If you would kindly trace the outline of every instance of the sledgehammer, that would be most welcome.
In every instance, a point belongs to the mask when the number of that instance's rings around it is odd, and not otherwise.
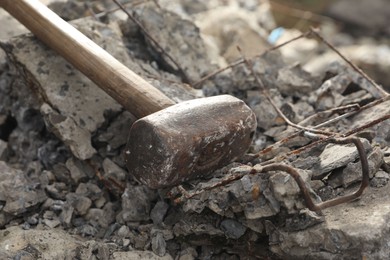
[[[242,101],[232,96],[226,95],[197,99],[176,104],[153,86],[122,64],[108,53],[37,0],[0,0],[0,5],[24,25],[43,42],[58,53],[139,119],[131,127],[125,152],[125,158],[129,173],[142,183],[154,189],[172,186],[208,174],[232,161],[236,160],[244,154],[251,143],[253,134],[256,128],[256,117],[249,107]]]

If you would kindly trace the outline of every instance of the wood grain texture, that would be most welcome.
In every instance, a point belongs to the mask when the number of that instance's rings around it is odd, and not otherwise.
[[[90,79],[102,89],[138,118],[151,114],[174,104],[174,102],[167,97],[161,92],[132,71],[68,23],[63,20],[43,4],[37,0],[0,0],[0,6],[2,7],[26,27],[43,42],[58,53]]]

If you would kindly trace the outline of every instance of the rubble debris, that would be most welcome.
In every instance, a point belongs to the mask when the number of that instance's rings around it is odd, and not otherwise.
[[[318,212],[309,211],[298,186],[290,175],[280,171],[252,173],[270,159],[294,166],[302,177],[312,199],[317,202],[348,194],[355,189],[361,178],[361,166],[355,149],[347,145],[319,145],[305,152],[294,153],[295,149],[304,147],[314,141],[302,135],[285,139],[298,131],[286,123],[265,97],[251,70],[243,60],[222,73],[218,73],[197,85],[203,89],[195,90],[182,82],[183,78],[172,63],[161,54],[137,25],[124,20],[122,15],[121,27],[109,16],[99,20],[111,22],[108,26],[90,18],[74,23],[86,34],[107,49],[129,67],[177,102],[204,96],[227,93],[240,97],[255,111],[259,124],[251,152],[258,152],[277,142],[282,143],[254,160],[252,155],[217,171],[208,179],[195,180],[174,188],[173,195],[195,192],[200,193],[180,203],[167,195],[165,190],[153,191],[127,176],[122,155],[128,130],[136,118],[119,106],[60,58],[32,37],[24,35],[10,40],[1,37],[1,47],[6,51],[10,62],[0,55],[0,128],[2,115],[13,122],[6,137],[0,136],[0,159],[0,185],[0,228],[0,247],[9,249],[0,252],[0,258],[29,258],[170,259],[218,258],[222,259],[255,258],[306,258],[331,259],[364,257],[385,258],[388,254],[387,239],[389,160],[389,119],[358,133],[366,148],[370,170],[370,186],[360,199]],[[371,102],[384,94],[355,71],[338,64],[315,64],[317,43],[305,38],[305,53],[312,53],[314,57],[285,48],[298,59],[291,63],[284,61],[284,51],[268,51],[256,57],[268,44],[264,40],[274,27],[264,28],[264,16],[257,15],[264,6],[256,0],[229,6],[230,16],[219,10],[217,1],[203,2],[192,9],[186,1],[169,1],[171,11],[181,12],[180,16],[165,12],[163,1],[129,7],[148,30],[177,61],[193,83],[228,60],[256,56],[252,61],[253,70],[262,81],[273,101],[292,122],[311,128],[351,110],[327,111],[351,104],[355,109]],[[375,119],[389,115],[388,100],[320,128],[331,133],[347,133]],[[99,8],[78,3],[81,11],[71,15],[84,15]],[[315,76],[305,71],[308,64],[323,66]],[[216,185],[233,174],[241,175],[234,181]],[[201,46],[205,43],[214,47],[213,57]],[[160,27],[165,24],[171,26],[172,32]],[[144,14],[155,13],[155,21]],[[221,24],[212,23],[214,19],[228,22]],[[200,25],[200,32],[193,26],[193,21]],[[238,43],[242,49],[241,55],[235,48]],[[309,63],[300,65],[293,62],[298,60]],[[211,185],[219,186],[213,189],[206,189]],[[64,127],[63,122],[72,122]],[[203,60],[197,62],[199,54]]]
[[[113,260],[122,260],[131,259],[140,260],[144,259],[159,260],[173,260],[173,258],[169,255],[167,254],[163,256],[159,256],[152,252],[148,251],[131,250],[133,251],[125,252],[115,252],[112,254]]]
[[[4,160],[6,156],[7,152],[7,142],[4,141],[0,139],[0,160]]]
[[[303,70],[299,65],[296,65],[292,67],[287,67],[282,69],[278,71],[278,74],[276,79],[276,83],[279,88],[280,93],[286,96],[301,96],[301,95],[311,91],[317,87],[315,83],[316,79],[310,74]]]
[[[107,145],[101,149],[105,148],[105,153],[101,150],[98,151],[104,158],[104,155],[111,153],[120,147],[126,144],[127,140],[123,137],[128,135],[129,130],[132,124],[135,122],[136,118],[127,111],[125,111],[118,115],[118,117],[108,126],[107,130],[98,135],[97,140],[99,142],[105,143]]]
[[[388,18],[390,14],[390,10],[386,6],[387,2],[383,0],[374,0],[369,3],[364,1],[359,1],[343,0],[331,4],[326,12],[329,16],[333,17],[340,21],[342,21],[347,24],[348,32],[354,34],[358,34],[366,36],[369,35],[379,35],[383,33],[388,34],[389,36],[390,32],[387,25],[388,23]],[[343,12],[343,10],[348,10],[348,13]]]
[[[91,168],[81,161],[77,160],[74,158],[70,158],[66,161],[65,165],[68,170],[69,170],[70,176],[72,179],[74,183],[78,183],[86,181],[89,177],[93,177],[93,173]]]
[[[70,117],[66,117],[61,115],[57,113],[47,104],[43,104],[41,108],[41,112],[44,117],[49,129],[52,129],[52,132],[56,134],[57,137],[61,138],[64,143],[69,146],[70,149],[75,156],[80,159],[83,160],[91,158],[95,153],[96,155],[96,150],[92,146],[89,140],[91,139],[91,133],[81,127]]]
[[[210,209],[221,216],[232,217],[234,214],[243,213],[248,220],[253,220],[277,215],[282,209],[290,213],[294,213],[305,206],[295,198],[300,196],[300,189],[293,178],[285,173],[279,172],[273,174],[265,173],[259,173],[255,175],[244,175],[246,170],[248,174],[250,170],[246,165],[230,168],[229,173],[243,172],[243,176],[240,180],[231,183],[225,186],[219,187],[209,191],[205,191],[199,195],[184,202],[183,208],[187,211],[192,211],[200,213],[206,207]],[[308,181],[311,178],[309,172],[301,172],[304,180]],[[219,177],[214,177],[212,181],[208,181],[208,186],[220,181]],[[200,183],[192,190],[202,190],[202,186],[207,184]]]
[[[37,91],[29,97],[33,99],[35,104],[45,100],[46,104],[41,104],[41,112],[46,115],[46,122],[53,127],[52,131],[66,144],[68,145],[75,156],[82,160],[91,158],[97,152],[90,143],[91,135],[105,122],[107,113],[114,115],[122,110],[120,105],[83,75],[77,71],[60,57],[33,38],[25,36],[21,36],[1,45],[18,69],[22,70],[28,84],[33,86]],[[107,47],[107,51],[140,75],[155,78],[166,77],[168,81],[151,79],[151,83],[176,101],[181,101],[202,96],[200,93],[179,82],[172,84],[172,80],[175,81],[175,76],[164,72],[159,72],[143,61],[130,58],[118,33],[110,27],[87,18],[86,21],[77,23],[78,29],[94,40],[97,44]],[[57,78],[59,82],[53,82],[51,78]],[[103,156],[107,153],[103,150]],[[118,116],[118,120],[123,119]],[[17,48],[11,47],[17,45]],[[93,32],[90,28],[94,28]]]
[[[131,186],[126,189],[122,195],[122,210],[117,217],[117,221],[120,223],[132,222],[137,221],[144,221],[149,219],[149,213],[151,209],[151,202],[155,200],[157,195],[155,191],[151,190],[145,186]],[[134,200],[135,197],[138,200]]]
[[[288,231],[270,226],[272,222],[267,222],[266,228],[270,236],[271,251],[275,252],[280,257],[290,257],[298,259],[302,259],[308,256],[318,259],[331,259],[340,258],[344,259],[360,257],[386,258],[389,253],[389,248],[385,245],[389,235],[382,232],[388,229],[388,220],[389,209],[388,194],[390,186],[386,185],[380,189],[368,189],[364,196],[358,201],[326,209],[322,212],[326,217],[326,221],[318,225],[313,226],[301,231]],[[375,197],[375,203],[371,200]]]
[[[237,221],[233,219],[226,219],[222,221],[220,225],[221,230],[223,230],[225,234],[228,238],[237,239],[238,239],[243,236],[247,228]]]
[[[184,81],[193,82],[215,69],[211,64],[206,54],[206,50],[202,39],[199,34],[199,30],[191,21],[184,19],[172,12],[160,8],[154,4],[145,4],[135,10],[136,18],[143,27],[142,33],[144,33],[146,41],[151,47],[160,60],[164,62],[163,66],[167,65],[178,72],[179,75],[184,73]],[[169,56],[162,52],[163,49]],[[177,46],[177,48],[171,48],[171,46]],[[156,46],[157,42],[159,46]]]
[[[169,208],[169,204],[164,201],[158,201],[153,208],[150,213],[150,217],[152,220],[154,224],[154,225],[159,226],[163,223],[164,218]]]
[[[328,144],[325,148],[319,157],[320,163],[315,171],[317,176],[321,176],[325,173],[327,173],[335,169],[346,165],[351,162],[355,161],[358,157],[358,153],[356,147],[352,145],[353,146],[349,146],[334,144]],[[361,139],[367,151],[371,148],[369,142],[365,139]]]
[[[214,46],[218,53],[211,57],[215,57],[213,62],[220,65],[220,67],[224,67],[227,62],[232,62],[240,58],[240,54],[237,49],[238,45],[245,56],[252,57],[260,53],[270,45],[266,42],[266,38],[267,33],[263,27],[259,26],[259,22],[267,16],[270,18],[267,22],[272,24],[274,20],[264,4],[256,5],[249,7],[244,4],[240,5],[233,1],[231,1],[222,6],[217,6],[195,16],[195,23],[200,29],[210,48]],[[223,59],[218,58],[222,55]]]
[[[351,119],[352,123],[351,127],[355,128],[364,125],[365,123],[375,119],[377,119],[390,114],[390,101],[386,101],[372,108],[369,108],[365,111],[356,115]],[[390,125],[390,120],[386,120],[371,127],[375,134],[374,141],[379,144],[383,146],[388,146],[390,139],[389,133]]]
[[[371,180],[370,185],[370,186],[378,188],[387,185],[388,181],[389,181],[390,177],[389,173],[388,173],[384,171],[378,170],[380,171],[377,171],[373,179]]]
[[[328,179],[328,183],[333,187],[337,187],[341,186],[346,187],[362,179],[361,173],[362,171],[360,162],[349,162],[346,166],[341,172],[337,173],[331,174]],[[369,170],[370,178],[373,178],[375,173],[377,173],[380,167],[383,163],[383,154],[380,148],[376,147],[368,154],[369,166]]]
[[[3,214],[7,214],[15,216],[22,216],[20,215],[31,211],[45,201],[47,197],[45,193],[39,183],[34,181],[29,180],[25,175],[23,171],[15,169],[11,167],[4,162],[0,160],[0,172],[2,173],[0,176],[0,199],[3,205],[1,210]],[[2,223],[3,225],[7,223]]]

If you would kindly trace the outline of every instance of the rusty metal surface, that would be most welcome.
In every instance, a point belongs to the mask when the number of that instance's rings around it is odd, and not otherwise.
[[[242,101],[232,96],[224,95],[220,96],[199,99],[183,102],[143,118],[134,123],[130,131],[125,154],[127,166],[131,175],[150,188],[162,188],[178,184],[187,180],[201,177],[241,157],[246,151],[251,143],[253,134],[256,128],[256,117],[250,108]]]

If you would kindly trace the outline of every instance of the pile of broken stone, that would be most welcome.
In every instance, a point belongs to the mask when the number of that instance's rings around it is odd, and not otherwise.
[[[171,189],[152,190],[140,184],[127,173],[123,153],[128,131],[135,118],[88,79],[30,34],[21,34],[11,39],[5,30],[0,45],[7,57],[0,56],[0,258],[19,257],[53,259],[63,258],[138,259],[210,259],[267,258],[311,258],[326,259],[360,257],[383,257],[389,254],[388,237],[390,152],[389,119],[357,133],[363,145],[369,162],[370,185],[360,199],[318,212],[308,210],[294,178],[282,171],[250,174],[257,165],[310,143],[310,138],[300,135],[256,159],[232,163],[210,175],[208,179],[196,180]],[[258,128],[249,154],[256,154],[295,132],[272,107],[260,90],[254,74],[260,77],[274,102],[293,123],[298,123],[320,111],[353,104],[366,105],[382,96],[363,76],[344,64],[333,62],[325,66],[318,55],[309,61],[299,60],[302,64],[286,62],[282,49],[268,52],[253,58],[253,71],[242,63],[200,82],[202,77],[242,57],[253,57],[270,47],[265,34],[274,27],[268,4],[233,4],[226,6],[216,6],[217,1],[178,4],[174,1],[161,1],[160,5],[146,3],[132,7],[133,14],[147,31],[148,35],[119,11],[107,14],[99,21],[89,16],[71,23],[127,66],[177,102],[201,97],[228,93],[244,100],[256,113]],[[299,154],[285,158],[282,162],[297,168],[316,202],[325,201],[354,191],[361,181],[362,171],[357,150],[354,146],[323,143]],[[355,129],[390,113],[390,101],[386,101],[328,126],[326,130],[341,133]],[[51,8],[64,16],[75,9],[80,17],[87,13],[80,1],[53,2]],[[242,173],[241,178],[212,189],[207,188],[232,174]],[[0,20],[10,25],[14,35],[19,25],[2,11]],[[186,192],[200,192],[176,204],[171,198]],[[180,65],[179,69],[150,39],[150,35]],[[304,46],[312,46],[312,52],[321,47],[312,39],[302,39]],[[196,90],[183,81],[194,85],[198,82]],[[313,126],[321,122],[309,122]]]

